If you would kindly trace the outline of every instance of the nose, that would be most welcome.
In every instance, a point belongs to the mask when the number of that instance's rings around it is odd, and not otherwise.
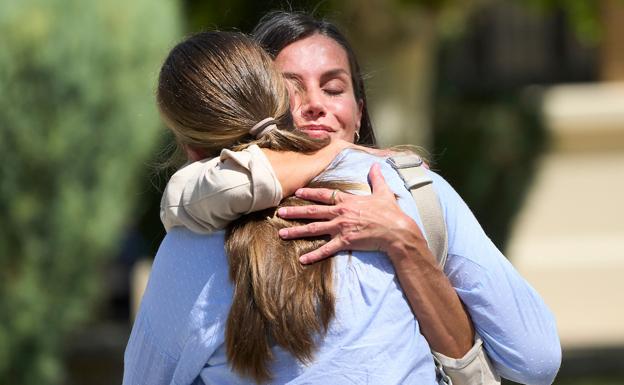
[[[306,92],[303,96],[301,111],[303,117],[308,120],[315,120],[322,117],[326,116],[326,109],[322,101],[322,97],[315,92]]]

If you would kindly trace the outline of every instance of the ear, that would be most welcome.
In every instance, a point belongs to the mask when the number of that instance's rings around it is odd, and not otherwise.
[[[356,131],[359,131],[361,125],[361,121],[364,104],[364,102],[361,98],[357,103],[358,104],[357,108],[356,125]]]

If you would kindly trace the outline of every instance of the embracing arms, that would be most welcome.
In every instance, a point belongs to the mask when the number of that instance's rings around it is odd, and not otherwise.
[[[342,193],[334,194],[335,202],[331,202],[333,191],[325,189],[300,189],[295,194],[302,198],[334,205],[305,206],[280,208],[278,215],[287,218],[304,218],[324,221],[303,226],[280,230],[280,236],[287,238],[328,234],[333,238],[319,249],[300,257],[303,263],[311,263],[342,250],[379,250],[385,252],[393,263],[399,281],[414,312],[418,317],[422,332],[433,350],[455,358],[462,357],[473,346],[474,334],[470,320],[452,286],[436,262],[419,227],[409,216],[405,215],[397,203],[394,194],[385,183],[377,163],[370,169],[369,178],[373,195],[365,196]]]
[[[260,148],[253,145],[242,151],[238,152],[223,150],[219,158],[207,159],[187,164],[172,176],[163,194],[160,209],[160,216],[164,226],[167,231],[176,226],[182,226],[198,233],[209,233],[224,228],[232,221],[247,213],[275,206],[281,201],[282,197],[292,195],[297,188],[307,185],[309,181],[324,170],[341,150],[353,144],[345,141],[335,141],[313,154],[306,154],[291,152],[279,152]]]
[[[457,295],[463,300],[471,298],[462,286],[445,276],[454,271],[447,269],[446,275],[437,266],[417,225],[407,216],[393,206],[396,202],[393,194],[378,186],[385,186],[378,170],[372,170],[370,181],[375,183],[373,195],[366,197],[337,194],[337,206],[307,206],[308,213],[291,212],[292,217],[325,219],[329,221],[316,223],[298,234],[295,227],[289,237],[318,234],[330,234],[333,238],[326,246],[302,258],[309,261],[331,255],[340,250],[357,249],[386,251],[395,266],[398,278],[419,320],[423,332],[433,349],[452,361],[442,361],[444,365],[463,363],[453,358],[470,356],[474,333],[469,319]],[[191,202],[187,199],[207,186],[196,183],[206,175],[228,172],[238,173],[239,183],[231,184],[227,190],[217,185],[209,186],[216,195],[200,194],[208,199],[215,199],[206,209],[221,212],[207,232],[224,227],[231,220],[247,212],[262,209],[258,205],[264,197],[254,197],[254,193],[262,185],[273,186],[275,191],[283,184],[294,181],[303,171],[303,167],[294,166],[296,162],[289,162],[281,156],[287,157],[288,153],[281,153],[272,160],[286,166],[281,173],[278,169],[268,175],[269,182],[259,180],[252,167],[244,167],[228,158],[219,166],[216,161],[212,169],[204,167],[204,174],[192,175],[182,180],[181,193],[173,203],[199,215],[203,215],[199,206],[183,206]],[[488,293],[467,292],[473,296],[484,300],[480,303],[467,303],[467,307],[477,330],[482,336],[489,353],[492,348],[497,369],[511,379],[524,379],[529,383],[547,383],[548,373],[538,378],[532,378],[527,367],[531,358],[529,352],[512,349],[513,345],[523,338],[514,332],[508,335],[490,333],[497,320],[485,320],[479,313],[479,306],[488,301]],[[296,195],[324,203],[330,203],[331,192],[306,189],[301,189]],[[267,208],[276,205],[282,197],[280,192],[273,195],[274,202],[265,202]],[[223,216],[224,206],[236,206],[234,210],[228,208]],[[262,153],[265,163],[272,156]],[[165,193],[163,203],[172,202]],[[179,224],[194,229],[184,221]],[[191,225],[195,224],[196,218],[191,216]],[[229,170],[226,163],[235,164]],[[292,192],[296,187],[284,187]],[[528,320],[537,315],[529,313]],[[170,215],[179,220],[174,211]],[[275,175],[282,173],[281,180]],[[239,200],[236,205],[230,200]],[[321,171],[328,164],[322,164]],[[523,280],[519,285],[527,285]],[[329,213],[322,210],[335,210]]]
[[[473,344],[474,335],[470,321],[456,294],[441,270],[436,265],[435,261],[419,228],[397,205],[393,194],[385,184],[379,170],[375,169],[371,173],[375,197],[351,196],[356,207],[366,206],[366,210],[357,210],[358,219],[347,202],[347,194],[339,194],[346,200],[339,225],[343,232],[332,232],[333,239],[318,251],[311,261],[334,254],[340,250],[381,250],[387,253],[394,264],[397,274],[423,329],[423,333],[434,350],[455,358],[463,356]],[[165,191],[161,205],[161,218],[167,230],[175,226],[183,226],[200,233],[207,233],[226,227],[229,222],[246,213],[277,205],[284,195],[291,195],[297,188],[307,184],[311,179],[325,169],[340,151],[352,143],[337,141],[313,155],[269,151],[252,146],[243,152],[223,151],[220,158],[190,164],[173,176]],[[315,223],[320,232],[334,222]],[[362,226],[361,231],[350,231],[349,226]]]
[[[377,193],[374,185],[372,195],[366,197],[341,194],[335,196],[337,205],[331,205],[331,191],[316,189],[301,189],[296,193],[301,197],[317,201],[324,205],[282,209],[282,214],[290,218],[309,218],[323,221],[282,231],[285,238],[329,234],[333,240],[320,249],[303,256],[304,261],[311,262],[344,249],[356,249],[367,242],[366,234],[373,234],[379,242],[371,246],[386,251],[393,260],[398,277],[419,320],[423,332],[433,349],[444,353],[446,348],[436,344],[447,342],[457,326],[453,321],[458,315],[452,316],[450,324],[445,322],[446,302],[441,302],[448,283],[461,299],[498,372],[505,377],[518,382],[530,384],[550,384],[557,372],[562,357],[554,318],[540,297],[520,275],[491,242],[459,195],[440,176],[430,173],[444,209],[449,238],[449,254],[443,278],[436,273],[432,260],[422,248],[418,248],[419,241],[408,241],[400,227],[413,223],[404,219],[406,215],[393,209],[396,201],[393,196]],[[437,355],[445,366],[452,364],[463,364],[463,360],[454,360],[452,351],[446,358]],[[374,167],[368,179],[374,183],[377,179]],[[403,252],[406,245],[416,248],[411,252]],[[392,239],[404,239],[396,245]],[[412,230],[408,235],[417,236]],[[391,172],[387,166],[384,171]]]

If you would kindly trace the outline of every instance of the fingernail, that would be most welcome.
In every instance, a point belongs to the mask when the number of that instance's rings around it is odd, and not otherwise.
[[[278,235],[282,238],[286,238],[288,235],[288,230],[286,229],[281,229],[278,231]]]
[[[307,258],[304,256],[303,256],[299,258],[299,262],[303,264],[307,264]]]
[[[287,209],[285,208],[279,208],[277,212],[278,216],[283,216],[287,214]]]

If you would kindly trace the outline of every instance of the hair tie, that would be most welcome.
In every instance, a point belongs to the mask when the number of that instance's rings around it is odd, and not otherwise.
[[[277,121],[272,117],[268,117],[255,124],[249,131],[249,133],[259,139],[271,131],[277,128]]]

